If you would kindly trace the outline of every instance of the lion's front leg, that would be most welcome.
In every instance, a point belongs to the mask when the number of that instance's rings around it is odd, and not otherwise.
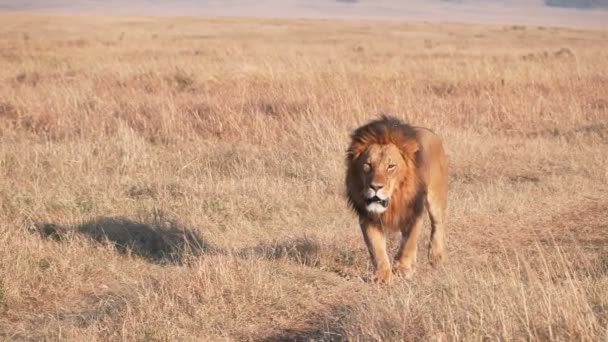
[[[409,279],[414,275],[417,250],[417,243],[421,228],[422,222],[422,215],[418,215],[411,224],[402,228],[402,237],[398,252],[395,258],[394,268],[395,272],[403,275]]]
[[[361,227],[366,245],[368,249],[372,262],[375,268],[375,280],[380,282],[387,283],[391,281],[391,267],[389,258],[386,247],[386,238],[381,226],[367,222],[361,222]]]

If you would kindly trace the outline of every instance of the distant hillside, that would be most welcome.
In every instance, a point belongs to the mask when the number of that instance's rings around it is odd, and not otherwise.
[[[7,0],[0,0],[0,10],[21,11],[72,12],[174,16],[179,15],[242,16],[297,18],[363,18],[417,21],[486,23],[567,26],[589,26],[604,27],[608,26],[608,0],[416,0],[401,1],[397,0],[234,0],[229,1],[215,0],[178,0],[174,1],[156,0],[107,0],[27,0],[23,1]]]
[[[544,3],[548,6],[558,7],[573,8],[583,8],[581,9],[590,8],[608,8],[608,0],[545,0]]]

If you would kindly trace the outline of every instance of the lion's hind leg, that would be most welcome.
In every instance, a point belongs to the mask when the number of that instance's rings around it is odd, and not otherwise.
[[[438,197],[431,192],[428,192],[426,205],[431,223],[431,230],[428,257],[431,265],[436,266],[445,258],[445,242],[444,217],[446,205],[444,196]]]

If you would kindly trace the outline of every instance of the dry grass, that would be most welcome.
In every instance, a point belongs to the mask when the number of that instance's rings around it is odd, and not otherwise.
[[[80,17],[1,14],[0,41],[0,339],[13,340],[320,340],[608,340],[608,63],[608,32],[532,27],[235,19]],[[371,268],[354,215],[348,211],[343,194],[344,153],[350,130],[385,110],[418,124],[432,128],[444,138],[452,166],[448,238],[448,260],[441,269],[430,269],[426,260],[419,260],[416,278],[385,287],[367,283]]]

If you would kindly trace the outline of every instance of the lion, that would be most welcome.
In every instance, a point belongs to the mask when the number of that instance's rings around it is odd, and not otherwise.
[[[408,279],[412,277],[415,270],[417,243],[422,224],[423,212],[426,206],[431,222],[431,230],[428,256],[431,265],[436,266],[444,257],[444,216],[447,205],[448,183],[448,162],[440,137],[427,128],[411,126],[393,117],[383,116],[356,129],[351,135],[351,140],[346,159],[347,168],[345,182],[349,206],[358,215],[363,237],[375,269],[374,280],[383,283],[389,283],[394,273],[403,275]],[[392,269],[386,246],[386,234],[392,232],[401,232],[401,241]]]

